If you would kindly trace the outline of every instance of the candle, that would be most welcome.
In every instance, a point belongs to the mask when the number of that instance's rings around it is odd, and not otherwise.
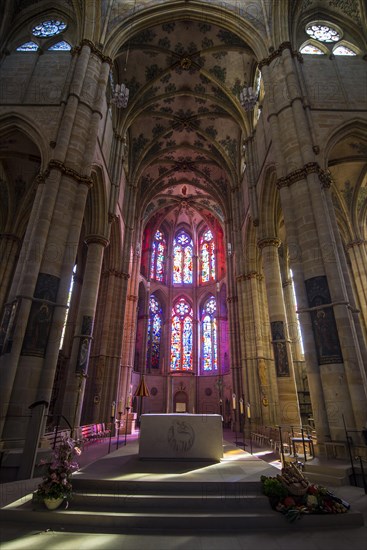
[[[123,403],[121,399],[118,403],[118,413],[121,414],[123,413]]]
[[[232,394],[232,407],[235,411],[236,407],[236,395],[234,394]]]
[[[243,401],[242,397],[239,401],[240,409],[240,413],[243,414],[244,412]]]
[[[247,416],[249,420],[251,417],[250,404],[249,402],[247,405]]]
[[[115,401],[113,401],[111,407],[111,417],[112,419],[115,415]]]

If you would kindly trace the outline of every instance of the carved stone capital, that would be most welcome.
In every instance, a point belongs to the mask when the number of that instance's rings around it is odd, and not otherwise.
[[[306,179],[307,175],[314,173],[318,175],[322,188],[330,188],[332,181],[331,175],[329,170],[324,170],[315,162],[311,162],[306,164],[302,167],[289,173],[289,174],[283,177],[278,179],[276,184],[278,189],[285,187],[289,187],[296,182],[301,180]]]
[[[88,235],[85,239],[85,242],[87,245],[92,244],[99,244],[103,246],[104,248],[108,246],[109,242],[109,240],[105,237],[101,235],[93,234],[92,235]]]
[[[58,170],[62,173],[76,180],[80,184],[87,185],[90,189],[93,185],[92,177],[80,174],[75,170],[71,168],[66,167],[64,163],[60,161],[54,159],[49,162],[48,169],[48,173],[53,169]]]
[[[260,71],[261,69],[264,65],[268,65],[276,58],[281,56],[283,51],[287,49],[289,49],[292,56],[297,58],[299,62],[303,63],[303,56],[298,51],[294,50],[292,50],[291,42],[288,41],[281,43],[277,50],[272,51],[268,57],[264,59],[259,62],[259,67]]]
[[[257,243],[257,244],[260,249],[261,250],[266,247],[272,246],[273,247],[279,248],[281,244],[281,242],[279,238],[273,237],[272,238],[268,237],[270,238],[266,238],[260,239]]]
[[[101,61],[107,63],[112,67],[113,63],[112,59],[108,56],[104,55],[100,49],[91,41],[87,39],[83,39],[80,43],[80,45],[75,47],[71,50],[71,54],[74,55],[79,54],[82,49],[83,46],[86,45],[90,48],[91,52],[92,53],[98,57]]]

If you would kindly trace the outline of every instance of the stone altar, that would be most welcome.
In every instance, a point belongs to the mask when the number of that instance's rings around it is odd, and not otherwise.
[[[140,420],[139,459],[158,459],[205,460],[220,461],[223,455],[222,416],[214,414],[142,414]]]

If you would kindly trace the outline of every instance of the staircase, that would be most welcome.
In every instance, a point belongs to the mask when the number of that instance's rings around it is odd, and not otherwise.
[[[0,519],[3,524],[24,522],[32,525],[32,529],[44,530],[66,528],[69,532],[108,533],[137,533],[152,532],[197,533],[201,531],[216,533],[229,531],[244,532],[249,530],[262,532],[272,529],[292,529],[293,525],[281,514],[271,509],[268,498],[261,494],[261,482],[175,481],[130,481],[92,480],[77,478],[72,482],[76,493],[68,508],[62,507],[52,512],[45,509],[43,503],[33,503],[31,495],[0,509]],[[347,513],[337,515],[304,515],[295,528],[318,529],[358,527],[363,525],[363,515],[352,510]]]

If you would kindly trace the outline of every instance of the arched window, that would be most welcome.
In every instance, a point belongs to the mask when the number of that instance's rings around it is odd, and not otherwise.
[[[200,241],[200,279],[202,283],[208,282],[212,282],[216,280],[215,257],[215,247],[214,238],[212,233],[209,228],[202,234]]]
[[[307,43],[301,47],[300,52],[301,54],[312,55],[325,55],[325,52],[317,46],[313,44],[310,42]]]
[[[68,42],[64,41],[61,41],[54,44],[50,47],[49,46],[49,50],[54,51],[69,51],[71,50],[71,46]]]
[[[217,321],[215,316],[217,308],[214,296],[211,296],[206,302],[202,310],[201,323],[202,345],[202,372],[205,373],[216,372],[218,369],[218,340]]]
[[[173,242],[173,284],[192,284],[193,280],[193,242],[190,236],[186,232],[182,231],[176,235],[176,237]]]
[[[157,281],[162,282],[164,281],[165,269],[164,271],[166,252],[166,242],[162,232],[157,230],[155,234],[152,246],[151,266],[150,271],[150,278]]]
[[[27,52],[33,51],[38,51],[38,46],[35,42],[31,41],[24,43],[17,48],[16,51]]]
[[[162,310],[158,301],[153,294],[150,297],[149,309],[148,330],[147,362],[147,367],[151,367],[153,369],[158,369],[160,362],[160,351],[162,327],[163,322],[162,319]]]
[[[193,311],[189,303],[184,298],[180,298],[175,304],[172,310],[171,335],[171,352],[170,371],[191,371],[193,368],[192,350],[193,346]]]
[[[334,55],[345,56],[356,56],[357,54],[354,50],[344,44],[339,44],[333,49],[333,53]]]

